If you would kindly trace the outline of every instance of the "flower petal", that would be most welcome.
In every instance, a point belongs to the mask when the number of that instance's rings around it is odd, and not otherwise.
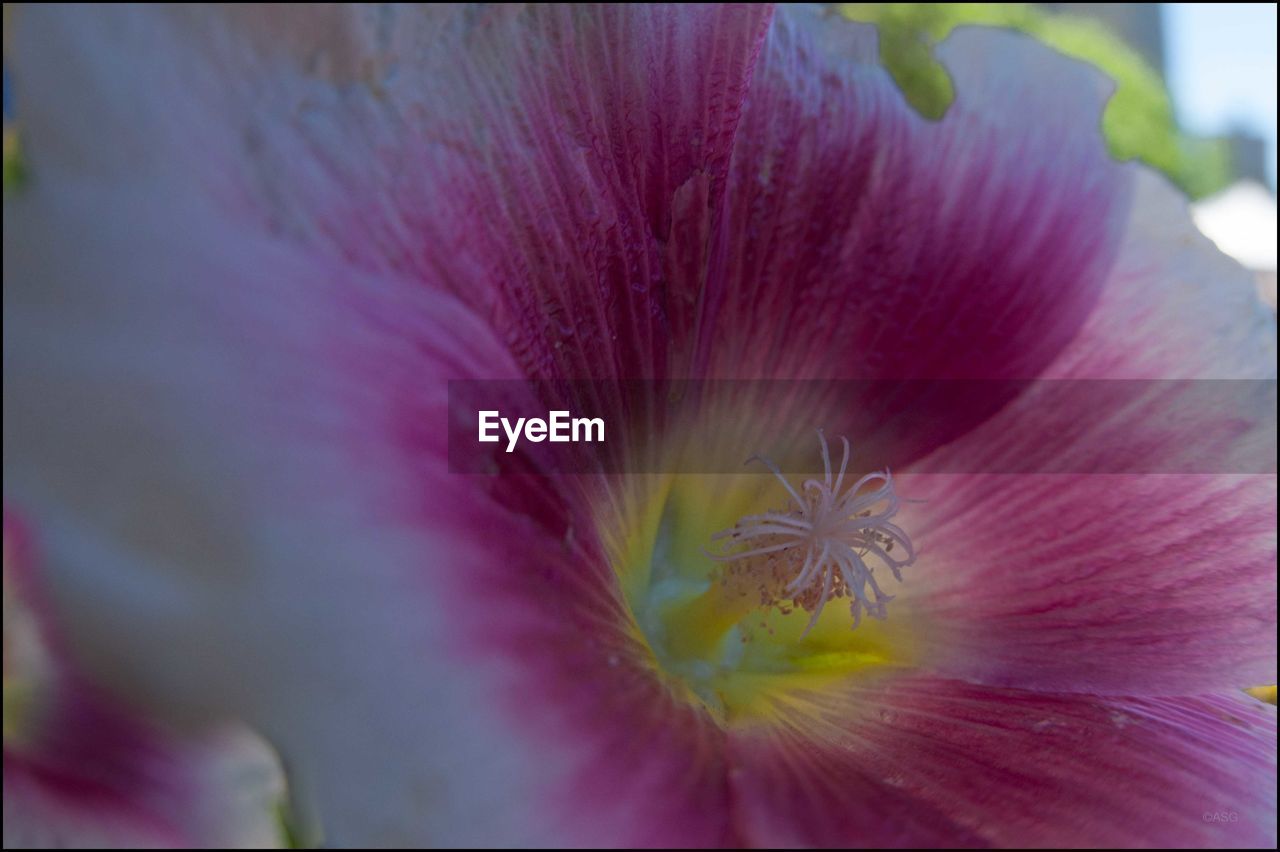
[[[278,848],[284,839],[277,818],[283,790],[274,756],[260,741],[241,732],[183,741],[127,717],[110,718],[99,695],[81,695],[74,700],[97,702],[97,707],[79,707],[67,715],[44,722],[52,726],[96,724],[95,741],[71,753],[57,752],[57,739],[42,743],[36,755],[4,750],[4,842],[7,848]],[[129,741],[110,742],[124,727],[129,727]],[[104,731],[101,726],[108,719],[116,730]]]
[[[1005,690],[931,678],[903,678],[876,685],[851,686],[841,694],[779,698],[780,725],[735,733],[731,742],[733,793],[745,842],[765,846],[1001,846],[1013,848],[1064,847],[1263,847],[1274,846],[1276,709],[1241,694],[1184,698],[1102,698]]]
[[[318,802],[331,842],[532,843],[576,832],[576,839],[725,839],[723,755],[716,729],[664,691],[622,611],[581,494],[554,495],[532,483],[459,480],[444,465],[445,381],[459,377],[679,375],[702,351],[668,354],[665,339],[717,312],[694,298],[724,258],[702,260],[712,242],[741,103],[767,17],[757,10],[696,10],[686,31],[664,11],[500,10],[433,19],[339,16],[330,43],[274,38],[255,22],[185,24],[179,16],[109,12],[107,21],[38,9],[40,54],[19,60],[18,84],[32,86],[33,189],[5,218],[5,489],[32,505],[48,528],[55,590],[86,664],[174,714],[248,717],[284,751],[300,800]],[[1079,272],[1026,297],[999,286],[985,303],[1013,297],[1012,316],[1059,317],[1018,343],[1034,354],[1009,362],[1029,371],[1048,360],[1081,320],[1104,251],[1048,252],[1032,266]],[[1090,250],[1106,245],[1109,224],[1113,198],[1095,208],[1088,180],[1081,205],[1035,228],[1062,226]],[[974,236],[950,207],[936,272],[980,264],[987,254],[959,249]],[[619,743],[644,745],[620,781],[609,758]],[[1000,256],[1024,272],[1030,263],[1012,248]]]
[[[443,84],[473,124],[450,128],[450,136],[472,147],[482,138],[484,159],[456,157],[432,168],[446,176],[447,210],[431,214],[433,225],[448,227],[438,242],[461,247],[468,267],[454,264],[443,280],[455,282],[464,298],[479,300],[531,378],[661,379],[685,374],[708,275],[708,252],[721,212],[738,120],[771,11],[767,6],[618,7],[605,5],[540,8],[518,23],[520,32],[482,41],[503,73],[485,73],[490,62],[469,57],[463,74]],[[471,283],[475,269],[484,271],[481,287]]]
[[[100,25],[137,64],[133,90],[149,93],[145,103],[124,104],[97,79],[76,88],[97,96],[82,112],[131,140],[123,151],[175,170],[267,229],[372,272],[397,274],[450,290],[488,320],[530,378],[1034,376],[1079,326],[1109,265],[1128,193],[1123,173],[1107,160],[1098,127],[1102,86],[1094,73],[1025,39],[1007,34],[960,34],[954,64],[960,96],[948,119],[935,126],[917,118],[875,62],[871,31],[841,20],[814,25],[803,11],[785,10],[770,32],[758,75],[754,71],[770,14],[761,7],[634,8],[554,7],[522,11],[326,13],[294,31],[324,34],[305,55],[307,39],[261,13],[228,24],[202,11],[165,16],[109,14]],[[891,404],[917,415],[885,435],[859,435],[859,443],[893,442],[885,456],[912,456],[945,442],[990,414],[1004,396],[957,410],[953,400],[896,397]],[[48,77],[66,76],[47,49],[25,63]],[[32,148],[66,149],[65,137],[42,142],[37,115]],[[865,413],[883,400],[850,399],[840,407]],[[92,25],[78,24],[73,49],[93,40]],[[183,149],[202,152],[200,163],[172,162]],[[165,46],[183,42],[200,48],[177,57]],[[36,91],[30,100],[58,104],[57,92]],[[809,410],[804,429],[834,418]],[[110,155],[76,150],[78,163]],[[41,44],[70,40],[40,34]],[[119,127],[122,114],[141,127]]]
[[[900,602],[926,629],[934,667],[954,675],[998,685],[1114,693],[1178,694],[1216,688],[1238,688],[1274,680],[1276,663],[1275,480],[1273,476],[1119,475],[1023,475],[902,477],[903,492],[926,502],[903,512],[920,545],[920,558]]]
[[[276,847],[282,839],[276,814],[284,799],[278,763],[268,748],[246,731],[232,729],[181,735],[129,708],[78,672],[67,658],[61,632],[48,605],[27,525],[5,508],[5,667],[4,836],[6,846],[53,848],[70,846],[125,847]]]
[[[245,719],[276,745],[290,771],[291,793],[305,813],[318,806],[328,842],[453,838],[518,842],[538,821],[520,811],[538,771],[492,708],[491,670],[445,652],[460,640],[435,591],[439,576],[466,570],[475,547],[420,526],[419,504],[428,494],[447,504],[461,483],[444,473],[445,380],[479,364],[496,373],[508,359],[479,322],[452,299],[408,284],[301,257],[288,248],[145,185],[96,187],[46,174],[5,221],[5,489],[38,517],[47,545],[52,591],[80,661],[106,683],[170,716]],[[495,797],[515,804],[495,819],[486,804]]]
[[[909,603],[929,625],[941,670],[993,684],[1095,692],[1175,694],[1274,682],[1276,675],[1275,325],[1256,297],[1248,275],[1194,231],[1183,200],[1160,178],[1140,172],[1137,201],[1119,262],[1086,326],[1030,391],[980,428],[920,463],[918,470],[975,470],[974,474],[902,476],[903,494],[925,502],[904,506],[905,523],[922,550]],[[1094,378],[1121,379],[1098,386]]]
[[[878,64],[863,29],[842,20],[811,20],[804,10],[781,10],[756,71],[736,142],[723,232],[719,234],[701,313],[696,373],[728,378],[859,379],[1034,378],[1064,348],[1089,316],[1113,261],[1129,199],[1129,176],[1107,154],[1098,126],[1107,86],[1095,71],[1018,34],[994,31],[958,31],[943,50],[958,96],[946,117],[935,125],[916,115]],[[1009,400],[1017,387],[997,384],[986,399],[948,397],[943,383],[920,381],[886,395],[882,384],[806,413],[806,430],[820,424],[848,434],[864,457],[913,458],[963,434]],[[886,424],[892,428],[848,433],[843,424]]]
[[[660,683],[624,612],[580,495],[552,493],[547,482],[452,476],[444,462],[448,379],[521,377],[532,355],[513,358],[491,328],[512,315],[476,315],[517,279],[490,281],[471,253],[421,235],[432,265],[415,267],[386,243],[409,232],[406,225],[374,234],[381,209],[333,220],[337,202],[390,199],[377,144],[370,161],[338,167],[321,155],[362,151],[348,136],[324,136],[357,127],[378,142],[400,125],[345,123],[384,102],[350,85],[341,49],[300,70],[287,42],[246,45],[213,19],[206,39],[192,37],[181,14],[108,11],[105,20],[33,9],[41,53],[19,58],[18,83],[35,86],[46,109],[30,116],[35,181],[5,214],[5,490],[37,514],[49,548],[52,590],[84,666],[168,715],[247,719],[282,751],[297,806],[318,811],[327,843],[540,843],[568,837],[597,842],[724,837],[723,774],[718,729]],[[616,47],[592,15],[623,29],[621,47],[652,57],[709,58],[747,68],[762,12],[703,10],[691,36],[652,9],[623,17],[603,9],[528,14],[548,31],[529,41],[543,51],[576,46],[601,61]],[[138,147],[82,152],[83,133],[59,107],[93,91],[87,114]],[[268,107],[307,101],[328,106],[269,137]],[[630,53],[617,95],[647,101],[622,85],[648,82]],[[246,98],[249,116],[219,113],[224,99]],[[673,171],[698,170],[720,156],[706,150]],[[726,50],[692,51],[686,38],[710,36]],[[556,86],[573,87],[594,69],[571,67]],[[589,105],[593,116],[622,116],[604,101]],[[249,96],[251,76],[280,88]],[[656,95],[681,102],[692,94],[669,86]],[[634,749],[621,778],[613,754]],[[436,193],[429,168],[414,192]],[[645,196],[649,168],[627,196]],[[368,185],[347,180],[371,163]],[[708,118],[695,104],[688,122]]]
[[[1127,176],[1107,156],[1098,128],[1105,88],[1095,71],[1015,34],[996,30],[963,31],[952,37],[946,54],[958,94],[944,120],[932,125],[914,114],[869,51],[822,49],[812,28],[837,22],[809,22],[799,13],[780,15],[758,67],[735,148],[724,275],[710,283],[718,330],[732,336],[715,351],[716,363],[736,375],[811,378],[1034,377],[1072,337],[1092,307],[1111,263],[1128,200]]]
[[[1138,164],[1127,166],[1135,189],[1116,260],[1099,295],[1098,302],[1075,338],[1043,372],[1044,379],[1117,379],[1274,380],[1276,376],[1276,315],[1258,297],[1252,274],[1221,252],[1194,225],[1186,197],[1161,176]]]

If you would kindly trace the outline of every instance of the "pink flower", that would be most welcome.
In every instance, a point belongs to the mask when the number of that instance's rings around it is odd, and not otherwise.
[[[280,774],[267,748],[242,732],[223,731],[208,735],[182,736],[144,718],[86,679],[67,656],[45,601],[30,534],[14,514],[4,513],[4,840],[6,848],[140,848],[277,846],[280,839],[277,811],[281,794]]]
[[[954,845],[1271,845],[1275,839],[1275,711],[1239,691],[1275,679],[1275,475],[1267,473],[953,473],[948,457],[978,458],[989,471],[1046,437],[1043,388],[957,415],[953,401],[907,396],[899,425],[848,435],[855,448],[895,459],[893,513],[850,529],[834,514],[841,489],[790,494],[765,470],[732,475],[466,476],[447,466],[448,380],[685,379],[1274,379],[1275,327],[1243,273],[1194,232],[1181,198],[1143,167],[1110,162],[1097,131],[1106,85],[1089,69],[1006,32],[961,30],[940,48],[958,97],[938,124],[916,117],[875,61],[874,33],[792,8],[553,7],[462,10],[28,10],[17,23],[14,74],[32,180],[5,214],[5,492],[37,517],[71,640],[107,676],[164,706],[248,721],[282,751],[295,801],[316,813],[329,844]],[[872,558],[865,567],[895,599],[852,630],[848,595],[863,576],[804,547],[774,562],[787,585],[806,571],[816,623],[773,585],[763,608],[743,608],[723,578],[766,570],[708,558],[713,536],[772,510],[863,556],[882,534],[916,550],[900,585]],[[853,397],[815,404],[799,395],[793,405],[740,409],[692,428],[817,457],[816,427],[852,419],[875,401]],[[1142,433],[1148,458],[1169,459],[1203,443],[1197,419],[1159,418],[1145,397],[1105,418],[1078,418],[1059,451],[1067,471],[1084,470],[1105,435]],[[1264,397],[1231,412],[1229,449],[1275,440]],[[679,435],[632,427],[623,453],[663,452]],[[627,422],[620,400],[591,399],[611,423]]]

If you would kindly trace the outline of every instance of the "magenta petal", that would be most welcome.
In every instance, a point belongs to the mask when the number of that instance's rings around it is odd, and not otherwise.
[[[238,735],[183,740],[125,713],[101,694],[80,690],[41,723],[47,729],[39,741],[22,749],[4,748],[4,840],[6,848],[154,848],[279,847],[284,839],[278,817],[285,798],[278,768],[259,740]]]
[[[1104,698],[1031,693],[919,677],[827,695],[804,695],[779,702],[782,725],[734,734],[731,747],[736,819],[747,843],[766,846],[1002,846],[1014,848],[1057,847],[1273,847],[1275,840],[1276,709],[1240,694],[1183,698]]]
[[[1120,693],[1176,694],[1275,682],[1276,676],[1276,502],[1274,391],[1252,381],[1275,377],[1275,319],[1258,301],[1248,274],[1216,251],[1191,225],[1183,201],[1160,177],[1139,173],[1135,206],[1120,257],[1087,324],[1046,371],[1046,379],[976,430],[920,462],[929,470],[1015,471],[1029,459],[1045,465],[1017,474],[905,476],[902,493],[924,502],[905,506],[905,522],[922,551],[908,590],[939,655],[934,664],[947,673],[999,685]],[[1125,404],[1089,408],[1091,397]],[[1269,455],[1271,468],[1246,466]],[[1120,379],[1104,388],[1087,380]]]
[[[943,121],[932,125],[915,115],[868,50],[820,44],[821,27],[839,27],[838,20],[817,24],[790,10],[780,13],[758,67],[735,147],[722,277],[709,282],[709,300],[721,308],[708,330],[724,336],[712,359],[719,374],[782,377],[1035,377],[1079,328],[1096,300],[1117,244],[1129,193],[1123,173],[1107,156],[1098,128],[1103,96],[1101,79],[1090,67],[1060,57],[1030,39],[997,30],[959,32],[943,48],[957,91],[956,101]]]
[[[1097,127],[1102,97],[1093,72],[1015,35],[963,34],[948,49],[960,96],[948,118],[934,126],[915,116],[875,61],[870,31],[834,19],[816,27],[805,12],[787,9],[771,28],[767,7],[592,7],[331,13],[301,22],[223,20],[203,9],[164,18],[112,11],[78,26],[112,33],[114,49],[137,57],[127,92],[114,92],[110,74],[75,83],[97,95],[86,107],[105,124],[122,113],[135,117],[126,161],[94,151],[120,169],[140,160],[163,175],[177,172],[237,217],[365,272],[450,290],[489,322],[525,374],[534,378],[1035,376],[1085,319],[1114,251],[1127,199],[1126,179],[1108,159]],[[894,436],[915,455],[987,417],[989,406],[944,419],[947,428]],[[39,56],[24,56],[19,69],[37,83],[56,76]],[[299,55],[298,27],[326,32],[317,55]],[[193,101],[187,80],[203,80],[213,68],[221,88]],[[35,121],[32,149],[57,152],[68,143],[36,138],[50,129]],[[152,93],[144,105],[118,103],[144,80]],[[227,48],[248,36],[258,56],[252,64]],[[179,56],[155,48],[191,41],[201,49]],[[182,115],[155,111],[154,103],[183,103]],[[920,400],[916,422],[932,423],[930,404]],[[42,44],[67,41],[66,35],[38,32]],[[52,102],[59,92],[36,90],[30,100]],[[197,164],[174,153],[201,150]],[[825,417],[806,411],[806,430]],[[264,122],[284,109],[289,122]],[[987,74],[997,63],[1017,73]]]
[[[718,221],[741,107],[771,12],[766,6],[622,7],[543,8],[531,14],[517,61],[508,65],[507,78],[486,80],[483,68],[472,73],[484,112],[477,133],[492,140],[497,154],[466,166],[447,188],[468,204],[457,219],[456,239],[474,253],[475,263],[486,270],[485,288],[502,296],[496,319],[531,377],[660,378],[686,370],[688,353],[672,351],[672,340],[691,339],[706,277],[707,242]],[[525,105],[525,111],[510,112],[512,103]]]
[[[35,182],[6,238],[6,391],[24,404],[6,412],[7,486],[30,498],[57,529],[57,568],[81,648],[123,660],[121,678],[174,701],[252,718],[289,753],[298,800],[319,802],[330,842],[608,842],[827,841],[875,837],[867,797],[886,786],[883,840],[1147,841],[1197,818],[1202,778],[1233,794],[1250,840],[1271,789],[1255,766],[1275,737],[1225,699],[1103,703],[930,683],[793,723],[807,737],[830,743],[863,712],[878,744],[826,752],[811,771],[798,738],[773,754],[746,741],[736,764],[723,732],[659,680],[593,531],[607,495],[579,482],[455,477],[444,459],[445,381],[461,377],[796,376],[1036,376],[1099,324],[1128,197],[1128,174],[1107,161],[1095,126],[1100,103],[1081,67],[1011,35],[961,35],[944,52],[958,80],[959,102],[939,126],[913,117],[852,33],[853,60],[788,16],[776,27],[756,68],[770,13],[760,7],[498,9],[321,14],[325,39],[290,35],[208,11],[32,11],[45,28],[17,67],[28,88]],[[1096,690],[1198,688],[1266,670],[1257,639],[1276,619],[1258,561],[1276,519],[1251,482],[1213,481],[1185,504],[1139,486],[999,491],[978,478],[926,496],[918,605],[953,652],[935,663],[965,677]],[[1094,557],[1118,515],[1137,549],[1111,565]],[[972,784],[986,770],[1024,818],[992,826],[997,798]],[[799,800],[819,779],[844,776],[858,801],[837,795]],[[1090,781],[1098,743],[1114,749],[1119,768]],[[1079,826],[1109,795],[1129,812]],[[1239,665],[1207,677],[1211,647]],[[1020,511],[1017,536],[994,522]],[[1164,303],[1133,301],[1131,318]],[[1013,742],[1038,758],[1024,769]],[[791,786],[770,800],[769,778]]]
[[[934,126],[915,115],[875,61],[869,31],[838,21],[813,22],[803,10],[780,12],[754,68],[756,21],[738,11],[681,10],[670,36],[662,13],[540,12],[521,22],[525,41],[503,65],[510,78],[481,67],[454,82],[477,103],[447,128],[423,130],[484,152],[480,162],[447,146],[430,146],[427,172],[445,176],[442,200],[400,191],[397,209],[415,217],[413,231],[461,251],[423,260],[425,268],[489,315],[533,377],[997,378],[1038,376],[1086,322],[1114,259],[1129,201],[1129,174],[1109,159],[1098,128],[1105,86],[1093,71],[1022,37],[1004,33],[959,33],[945,50],[961,95],[945,120]],[[914,430],[855,439],[905,445],[916,456],[965,431],[1006,399],[961,412],[945,400],[914,400]],[[641,86],[625,69],[640,62],[663,70]],[[473,35],[483,56],[493,32],[479,26]],[[820,411],[803,411],[805,429],[827,420]],[[637,119],[660,101],[664,121]],[[686,49],[707,59],[682,59]]]
[[[902,491],[923,502],[903,510],[912,535],[920,545],[920,558],[903,595],[934,653],[929,664],[949,674],[997,685],[1109,693],[1182,694],[1274,682],[1276,675],[1276,485],[1274,476],[1144,475],[1041,475],[903,476]]]
[[[128,142],[82,161],[74,149],[83,137],[63,126],[64,114],[32,115],[34,165],[42,176],[5,226],[5,399],[23,399],[19,411],[6,406],[6,491],[23,499],[48,523],[61,605],[73,615],[74,642],[131,694],[145,694],[159,703],[249,719],[280,749],[291,771],[290,794],[303,812],[317,807],[328,843],[668,842],[677,836],[714,844],[725,835],[722,734],[705,716],[670,694],[627,616],[596,539],[595,521],[564,481],[450,475],[445,458],[447,379],[519,377],[519,369],[570,370],[533,315],[528,347],[515,343],[514,358],[490,326],[516,338],[520,305],[498,304],[504,287],[530,294],[530,283],[564,283],[573,308],[595,317],[595,266],[562,269],[525,264],[520,252],[576,245],[593,259],[611,258],[621,234],[607,204],[597,232],[568,231],[556,242],[490,230],[484,214],[539,226],[560,220],[492,206],[467,217],[395,221],[387,210],[416,191],[433,201],[465,203],[480,190],[458,183],[452,195],[433,180],[440,176],[481,180],[475,161],[437,134],[435,147],[405,143],[412,136],[359,86],[337,92],[323,76],[348,72],[339,49],[302,69],[289,64],[289,40],[263,40],[274,89],[246,84],[243,45],[214,20],[196,31],[219,34],[193,49],[180,12],[33,10],[37,44],[90,44],[72,63],[24,55],[21,76],[44,85],[42,104],[75,102],[76,93],[93,91],[88,115],[135,116],[140,126],[122,129]],[[588,113],[609,119],[664,115],[624,84],[681,104],[688,98],[687,121],[652,128],[658,158],[669,132],[691,142],[708,109],[676,80],[657,93],[647,92],[649,61],[740,88],[767,19],[767,10],[705,8],[686,32],[658,10],[533,10],[529,39],[502,29],[508,10],[460,14],[453,24],[499,55],[515,44],[540,52],[544,60],[583,50],[603,62],[618,50],[641,51],[620,68],[619,91],[636,109],[621,112],[609,94]],[[707,130],[709,142],[691,162],[651,163],[628,187],[630,224],[648,228],[641,198],[661,164],[680,183],[723,167],[726,130]],[[393,154],[359,144],[385,134],[407,144],[400,154],[439,157],[422,182],[380,181]],[[263,134],[253,120],[229,121],[222,98],[243,107],[265,97],[298,106],[297,121]],[[490,85],[530,87],[543,80],[590,100],[600,77],[571,66],[571,77],[513,72]],[[198,73],[220,73],[208,100],[180,99],[167,87]],[[601,162],[583,151],[559,151],[562,164],[594,182]],[[424,98],[453,73],[504,73],[501,64],[425,74]],[[415,242],[456,221],[475,243]],[[446,100],[399,116],[463,121]],[[729,55],[740,67],[727,77],[706,60]],[[322,154],[336,137],[349,158],[330,163]],[[107,72],[123,54],[139,60],[120,77]],[[472,88],[453,94],[470,109],[484,103]],[[629,768],[622,787],[605,782],[624,758]],[[387,86],[416,90],[412,68]],[[156,104],[181,102],[180,116],[157,115]],[[610,334],[583,335],[605,348]]]
[[[590,482],[505,476],[499,488],[486,478],[471,481],[478,487],[461,488],[455,476],[424,489],[420,512],[427,526],[449,531],[450,563],[445,570],[424,571],[423,586],[442,596],[448,628],[456,637],[450,652],[471,671],[496,671],[490,709],[539,770],[536,783],[523,793],[536,819],[529,821],[559,843],[575,846],[716,846],[727,842],[732,833],[726,783],[725,732],[702,706],[664,679],[622,598],[617,579],[592,530],[591,506],[608,497],[588,491]]]
[[[394,264],[397,271],[449,289],[489,318],[531,378],[659,378],[677,369],[669,349],[673,335],[687,335],[705,278],[705,241],[719,214],[741,105],[773,10],[764,5],[669,6],[553,5],[460,11],[417,32],[432,45],[410,44],[403,49],[430,59],[400,66],[379,85],[397,109],[393,123],[378,134],[366,174],[340,177],[344,190],[323,189],[322,230],[335,236],[344,255],[368,266]],[[341,122],[387,123],[377,106],[337,104]],[[275,153],[288,173],[287,153]],[[417,12],[396,23],[412,26]]]
[[[6,755],[4,763],[4,843],[7,848],[184,848],[190,844],[185,836],[147,810],[139,808],[132,802],[43,780],[38,773]]]
[[[948,118],[936,126],[916,117],[876,62],[869,31],[835,20],[815,26],[804,11],[786,10],[777,17],[754,67],[758,22],[738,11],[681,10],[669,35],[663,12],[540,12],[523,21],[525,41],[504,64],[511,78],[480,67],[454,82],[477,103],[447,128],[423,131],[485,152],[479,162],[444,145],[430,147],[427,171],[446,180],[441,200],[401,189],[397,209],[413,217],[413,231],[461,251],[423,259],[424,277],[444,282],[489,315],[533,377],[737,377],[770,378],[1035,377],[1087,321],[1115,255],[1129,198],[1128,173],[1109,160],[1098,127],[1105,87],[1095,73],[1024,38],[1004,33],[957,35],[948,50],[960,95]],[[958,416],[929,417],[941,401],[920,400],[913,410],[920,429],[891,437],[919,455],[984,419],[1002,398]],[[625,72],[635,62],[663,70],[643,83]],[[663,121],[638,119],[659,102]],[[481,56],[493,33],[477,28]],[[805,429],[826,418],[808,410]]]
[[[1129,176],[1109,158],[1098,127],[1107,87],[1093,69],[1054,53],[1029,38],[1001,31],[956,33],[941,52],[955,80],[957,99],[944,119],[932,124],[915,114],[874,57],[873,32],[839,20],[812,20],[805,10],[780,10],[758,64],[737,136],[723,226],[714,236],[706,291],[699,305],[699,342],[693,373],[728,378],[864,379],[1035,378],[1088,320],[1114,259],[1129,203]],[[882,386],[861,393],[849,388],[834,410],[796,410],[806,429],[849,422],[894,425],[848,436],[871,458],[912,459],[944,444],[984,420],[1016,393],[1015,385],[999,385],[985,398],[948,399],[945,386],[924,382],[900,387],[886,400]]]
[[[740,845],[756,848],[942,848],[987,846],[981,835],[930,804],[881,778],[874,769],[835,744],[814,741],[801,725],[760,728],[733,734],[731,749],[733,764],[730,780]]]
[[[5,553],[5,648],[4,839],[6,848],[277,846],[282,839],[276,813],[283,801],[283,786],[275,756],[256,738],[241,730],[209,730],[181,735],[123,703],[83,675],[67,652],[61,630],[49,605],[29,528],[6,506],[4,517]],[[10,688],[20,697],[10,706]]]

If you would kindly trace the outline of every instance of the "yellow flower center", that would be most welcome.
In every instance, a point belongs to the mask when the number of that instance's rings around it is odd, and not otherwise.
[[[636,486],[640,495],[611,548],[625,594],[660,671],[725,722],[769,716],[786,696],[853,675],[912,665],[917,643],[908,618],[889,618],[885,578],[904,579],[901,572],[915,561],[911,540],[892,520],[901,504],[887,471],[848,477],[848,442],[838,469],[833,469],[826,440],[821,437],[824,473],[795,487],[770,460],[758,459],[769,474],[654,476]],[[826,606],[836,600],[848,606]]]

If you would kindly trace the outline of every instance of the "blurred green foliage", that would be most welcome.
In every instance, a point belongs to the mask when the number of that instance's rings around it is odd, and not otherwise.
[[[1092,63],[1115,81],[1118,87],[1103,116],[1102,129],[1113,157],[1124,160],[1137,158],[1168,176],[1192,198],[1200,198],[1225,186],[1230,180],[1229,150],[1221,140],[1190,138],[1178,130],[1168,92],[1160,77],[1135,50],[1097,21],[1050,13],[1031,4],[845,4],[841,8],[846,17],[879,25],[881,61],[915,109],[927,118],[939,119],[954,98],[950,79],[933,56],[932,47],[957,26],[969,24],[1005,27],[1027,33],[1062,53]]]
[[[16,129],[7,125],[4,129],[3,146],[3,191],[6,196],[20,189],[26,178],[26,173],[22,157],[20,144]]]

